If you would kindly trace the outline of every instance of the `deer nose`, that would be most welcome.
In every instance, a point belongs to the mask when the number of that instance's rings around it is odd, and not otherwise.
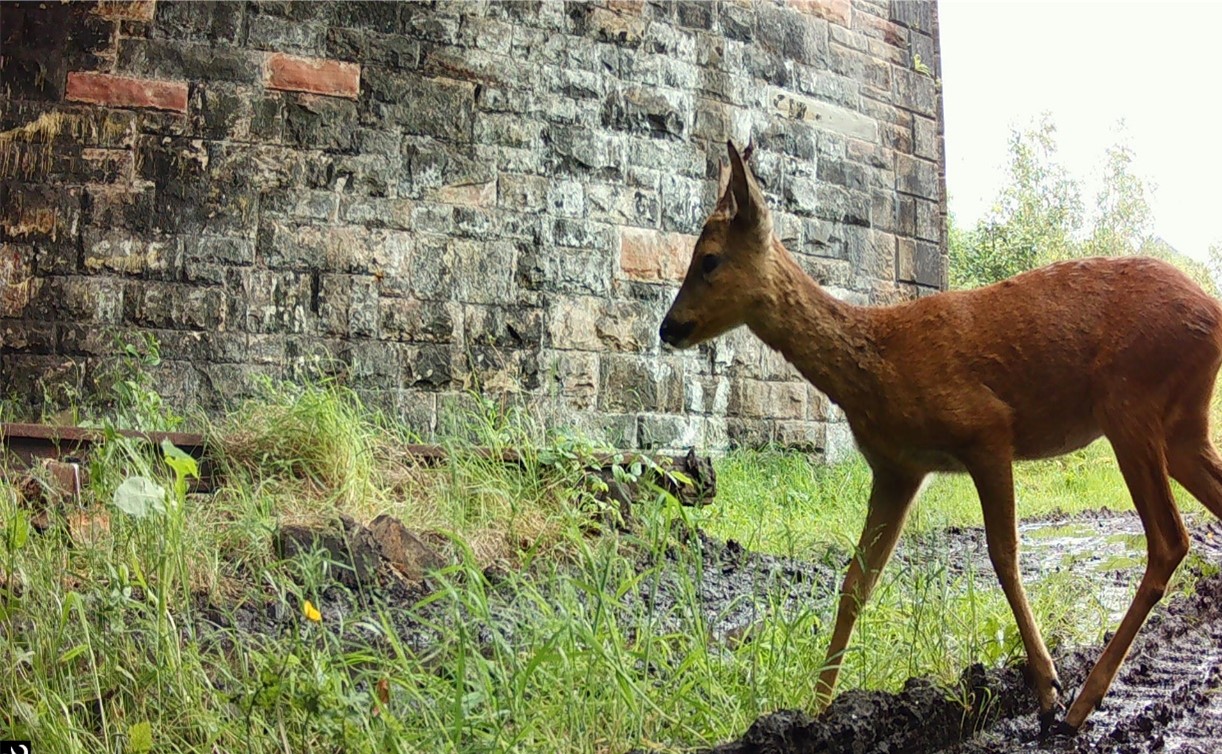
[[[663,320],[659,330],[659,336],[662,341],[668,345],[677,346],[691,333],[694,328],[694,322],[679,323],[669,318]]]

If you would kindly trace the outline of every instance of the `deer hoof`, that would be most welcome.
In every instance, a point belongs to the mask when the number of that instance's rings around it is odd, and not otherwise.
[[[1052,738],[1069,738],[1074,736],[1078,733],[1078,729],[1070,725],[1062,719],[1057,718],[1059,710],[1054,709],[1039,713],[1040,731],[1040,741]]]

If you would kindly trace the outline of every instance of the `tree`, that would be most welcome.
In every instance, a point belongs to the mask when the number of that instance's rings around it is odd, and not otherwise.
[[[1106,150],[1100,188],[1096,197],[1093,227],[1084,247],[1086,254],[1094,256],[1115,256],[1138,253],[1151,239],[1152,212],[1151,204],[1155,188],[1150,181],[1136,173],[1133,168],[1134,154],[1123,120],[1117,126],[1118,140]]]
[[[1210,244],[1207,256],[1206,264],[1213,279],[1217,285],[1222,285],[1222,238]]]
[[[1012,130],[1009,145],[1009,160],[1002,190],[990,212],[970,231],[949,227],[953,285],[966,287],[994,282],[1055,259],[1073,256],[1082,221],[1082,207],[1080,186],[1057,159],[1056,127],[1046,112],[1030,127]]]

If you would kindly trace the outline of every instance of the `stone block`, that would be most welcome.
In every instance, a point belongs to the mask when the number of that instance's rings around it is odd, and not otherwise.
[[[246,331],[252,333],[303,333],[310,331],[313,318],[312,304],[313,296],[312,286],[313,277],[306,273],[265,270],[244,270],[241,276],[242,288],[241,293],[246,303]]]
[[[603,411],[616,412],[660,411],[667,412],[678,412],[682,407],[683,387],[682,376],[674,368],[658,359],[606,353],[601,360],[600,391],[599,406]]]
[[[379,331],[381,338],[387,340],[417,343],[455,343],[460,313],[459,305],[450,302],[424,301],[407,298],[383,298],[378,301],[379,317]]]
[[[354,152],[356,145],[357,106],[346,100],[307,94],[300,94],[289,99],[286,104],[285,115],[285,136],[288,143],[297,146],[349,153]]]
[[[617,229],[610,225],[598,222],[558,219],[552,223],[550,240],[560,246],[583,251],[590,258],[606,258],[608,252],[614,249],[618,244]]]
[[[290,52],[310,56],[315,56],[321,53],[325,44],[325,24],[317,21],[278,17],[260,13],[247,15],[246,43],[249,47],[281,53]]]
[[[767,420],[755,419],[727,418],[725,422],[726,435],[731,448],[760,448],[772,444],[775,439],[775,422]]]
[[[685,234],[692,238],[700,232],[715,203],[710,191],[711,182],[689,178],[671,174],[664,174],[660,180],[661,208],[661,226],[663,230]],[[653,225],[648,214],[627,221],[623,224],[629,225],[646,226]],[[694,242],[688,248],[688,257],[694,246]]]
[[[918,198],[914,198],[915,219],[914,234],[919,239],[941,243],[944,222],[939,202]]]
[[[826,425],[822,422],[783,420],[775,422],[774,440],[777,444],[791,450],[810,452],[823,452],[826,446]]]
[[[540,212],[547,207],[551,182],[547,177],[533,175],[501,173],[497,181],[498,196],[497,201],[499,206],[521,212]]]
[[[376,31],[332,26],[327,29],[323,43],[323,51],[328,58],[349,61],[360,61],[366,66],[374,65],[396,70],[410,70],[418,68],[421,52],[421,45],[419,41],[391,33],[381,33]]]
[[[662,450],[679,451],[696,447],[703,447],[705,443],[704,431],[705,423],[704,417],[660,414],[645,414],[638,417],[637,440],[639,448],[646,450]]]
[[[552,166],[555,172],[599,179],[617,181],[622,178],[626,161],[622,142],[614,135],[592,130],[584,126],[554,126],[549,131],[552,150]]]
[[[367,227],[406,230],[412,229],[412,219],[416,206],[412,200],[406,199],[371,196],[345,196],[340,199],[339,214],[346,223],[363,225]]]
[[[148,240],[123,230],[106,231],[90,227],[83,231],[84,269],[88,272],[110,272],[154,278],[172,278],[178,275],[183,260],[182,239],[175,237]]]
[[[159,2],[155,4],[153,35],[168,38],[212,42],[236,42],[242,24],[245,8],[241,5],[221,0],[208,0],[197,2]]]
[[[491,304],[513,300],[515,288],[514,282],[516,266],[516,246],[511,242],[500,241],[481,243],[475,241],[457,240],[449,244],[450,257],[453,261],[454,299],[462,302]]]
[[[386,125],[400,127],[406,133],[433,137],[449,141],[466,143],[471,141],[474,118],[475,84],[439,78],[434,79],[410,72],[395,72],[384,69],[368,68],[363,73],[362,84],[368,92],[373,116]]]
[[[440,390],[451,386],[455,376],[454,353],[450,346],[437,344],[415,346],[403,352],[402,360],[404,369],[403,382],[405,387],[429,390]]]
[[[918,158],[905,154],[896,154],[896,187],[898,191],[939,202],[942,194],[942,186],[936,163]]]
[[[807,406],[806,384],[802,382],[772,382],[750,379],[739,379],[731,386],[726,415],[750,419],[805,419]]]
[[[919,115],[931,118],[936,117],[938,108],[938,93],[937,84],[931,75],[917,71],[905,66],[892,66],[896,99],[897,103],[902,103],[902,107]]]
[[[242,48],[225,45],[190,43],[160,39],[144,39],[137,37],[127,37],[119,47],[116,64],[117,72],[141,78],[175,82],[186,91],[187,82],[206,81],[226,81],[254,85],[260,82],[262,56]],[[184,112],[175,107],[165,107],[160,109],[176,112]]]
[[[127,323],[154,328],[215,331],[225,329],[227,325],[226,318],[225,293],[218,288],[199,288],[188,285],[145,280],[126,284],[124,296],[123,320]]]
[[[371,275],[358,276],[354,275],[324,274],[319,277],[318,312],[321,333],[325,335],[365,338],[378,336],[379,314],[378,281]]]
[[[583,15],[579,17],[581,32],[600,42],[607,42],[631,49],[639,47],[649,27],[649,21],[636,13],[625,13],[594,6],[585,6]]]
[[[539,350],[543,339],[542,310],[532,306],[503,305],[489,306],[481,305],[468,305],[463,307],[463,342],[468,348],[477,346],[485,348]]]
[[[517,278],[525,288],[553,293],[605,295],[610,289],[612,278],[612,262],[610,258],[587,249],[575,249],[549,245],[541,247],[532,245],[524,247],[518,258]]]
[[[686,372],[685,377],[685,410],[689,413],[710,416],[724,417],[728,408],[731,383],[725,376],[709,376]]]
[[[695,236],[640,228],[620,227],[620,269],[628,279],[653,282],[681,281],[685,275],[697,240]]]
[[[806,122],[818,129],[825,129],[847,136],[871,142],[878,140],[878,124],[874,119],[865,114],[836,105],[784,91],[780,88],[772,90],[769,100],[774,111],[783,117]]]
[[[690,115],[692,108],[691,95],[662,89],[641,87],[628,87],[615,90],[608,94],[602,103],[601,122],[604,127],[624,131],[643,133],[658,137],[684,138],[691,126]]]
[[[760,47],[787,60],[826,68],[826,62],[828,39],[827,22],[816,16],[796,12],[788,8],[769,5],[755,6],[756,24],[756,41]]]
[[[544,387],[547,394],[558,397],[567,408],[583,411],[596,409],[600,380],[599,354],[592,352],[548,350],[539,357],[545,380]]]
[[[913,152],[916,157],[937,161],[942,159],[942,153],[937,123],[934,119],[917,116],[913,118]]]
[[[852,10],[852,0],[788,0],[788,5],[798,11],[809,14],[833,23],[841,27],[848,27],[850,23]]]
[[[857,451],[855,439],[850,428],[846,422],[830,422],[825,425],[824,455],[828,463],[839,463],[851,459]]]
[[[350,1],[335,4],[331,18],[331,23],[336,26],[368,29],[383,33],[390,34],[398,31],[399,15],[398,3],[383,2],[379,0],[348,0]]]
[[[46,278],[37,286],[31,286],[30,299],[23,311],[28,319],[47,321],[73,321],[96,325],[118,324],[122,319],[124,308],[124,283],[117,278],[101,276],[70,276]]]
[[[599,222],[617,225],[633,225],[649,227],[656,227],[659,222],[660,203],[657,192],[647,187],[628,186],[600,183],[590,183],[585,186],[585,202],[589,219]]]

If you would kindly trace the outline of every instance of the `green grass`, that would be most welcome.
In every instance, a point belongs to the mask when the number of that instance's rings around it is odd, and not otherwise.
[[[598,481],[583,470],[591,444],[546,433],[527,417],[480,402],[456,429],[450,462],[431,471],[405,464],[401,448],[410,438],[337,385],[268,385],[263,395],[208,429],[227,476],[227,487],[211,497],[180,495],[161,453],[115,437],[93,458],[87,513],[110,525],[82,535],[75,510],[54,509],[47,532],[29,530],[34,513],[10,485],[0,485],[0,707],[0,737],[32,738],[40,752],[109,751],[594,752],[713,743],[739,734],[759,713],[811,704],[834,606],[833,593],[791,611],[764,599],[749,641],[727,642],[710,637],[693,577],[702,562],[679,532],[691,524],[759,551],[841,564],[860,533],[870,474],[860,461],[825,469],[796,453],[739,450],[718,461],[719,497],[709,509],[683,509],[661,493],[639,500],[631,532],[596,525]],[[1004,663],[1023,656],[1009,608],[990,576],[958,569],[960,553],[935,549],[924,561],[891,564],[864,613],[845,661],[841,687],[896,689],[913,674],[950,681],[970,662]],[[424,535],[452,560],[422,604],[380,604],[345,611],[329,589],[331,565],[321,555],[279,561],[270,543],[277,523],[342,514],[365,520],[387,511]],[[1130,505],[1106,447],[1095,446],[1061,460],[1024,465],[1017,476],[1022,515]],[[1108,626],[1088,583],[1069,570],[1043,579],[1030,595],[1047,640],[1055,646],[1095,641]],[[979,503],[965,478],[940,476],[925,489],[906,536],[980,523]],[[166,489],[167,512],[136,519],[111,503],[120,484],[134,473],[153,478]],[[282,613],[273,631],[203,630],[204,614],[267,614],[271,605]],[[676,580],[678,600],[669,614],[623,596],[656,593],[665,579]],[[395,628],[409,615],[436,635],[423,649],[405,644]],[[490,461],[471,452],[471,443],[523,451],[520,467]],[[303,616],[307,600],[322,612],[319,624]]]

